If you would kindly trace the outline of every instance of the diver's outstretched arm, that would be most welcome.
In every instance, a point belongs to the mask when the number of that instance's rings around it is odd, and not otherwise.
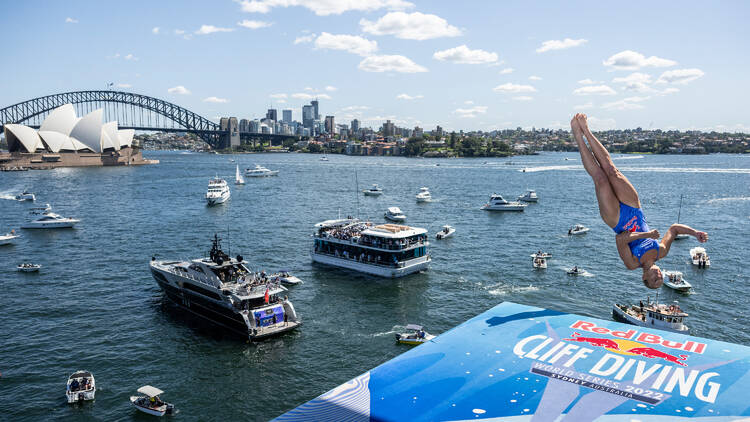
[[[697,240],[701,243],[705,243],[708,239],[708,235],[706,232],[698,231],[686,225],[680,224],[673,224],[668,230],[660,242],[659,255],[659,259],[663,258],[669,253],[672,243],[678,234],[685,234],[696,237]]]

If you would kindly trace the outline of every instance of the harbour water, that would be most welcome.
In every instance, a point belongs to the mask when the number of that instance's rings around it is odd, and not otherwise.
[[[555,153],[499,159],[424,159],[330,156],[328,163],[308,154],[233,155],[242,169],[257,163],[281,172],[278,177],[247,180],[245,187],[232,185],[235,165],[222,155],[152,152],[145,155],[160,160],[159,166],[61,169],[0,174],[0,233],[25,223],[30,204],[9,200],[26,187],[37,195],[37,204],[50,203],[57,214],[82,219],[75,230],[22,231],[14,246],[0,246],[2,281],[0,351],[0,413],[10,420],[143,420],[127,399],[142,384],[158,386],[187,420],[268,420],[409,349],[394,342],[394,333],[409,323],[420,323],[436,335],[505,300],[608,319],[614,302],[637,302],[655,293],[642,285],[640,271],[627,271],[618,258],[612,231],[600,221],[592,182],[580,166],[578,153]],[[615,162],[638,189],[649,224],[663,233],[676,219],[681,193],[684,197],[680,221],[709,233],[710,270],[697,270],[688,264],[688,250],[698,243],[692,239],[676,241],[661,268],[683,271],[695,294],[683,295],[661,288],[659,301],[677,301],[690,315],[686,322],[694,335],[749,345],[747,293],[750,279],[744,265],[750,261],[750,155],[679,156],[616,156]],[[293,333],[251,345],[173,310],[147,270],[150,257],[188,259],[207,255],[214,232],[218,232],[232,255],[242,254],[256,270],[288,269],[306,282],[290,288],[289,295],[304,323]],[[379,221],[388,206],[400,206],[409,224],[430,229],[432,264],[429,271],[393,281],[310,264],[309,252],[314,223],[351,214]],[[95,374],[98,390],[95,401],[77,407],[65,404],[64,392],[66,376],[81,368]],[[493,191],[513,199],[528,188],[536,189],[541,199],[521,213],[491,213],[479,210]],[[209,178],[217,174],[231,182],[232,198],[226,204],[208,208],[203,197]],[[553,253],[547,270],[533,270],[529,254],[541,249]],[[381,197],[355,196],[355,170],[360,190],[377,183],[386,190]],[[44,265],[38,274],[16,273],[15,265],[28,261]],[[435,241],[433,235],[446,223],[457,228],[452,239]],[[413,197],[421,186],[429,186],[434,202],[418,204]],[[567,237],[567,229],[578,222],[592,229],[586,236]],[[564,270],[576,264],[586,269],[591,277],[569,277]]]

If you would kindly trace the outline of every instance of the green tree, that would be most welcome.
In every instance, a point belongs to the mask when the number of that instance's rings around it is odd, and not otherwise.
[[[450,148],[455,150],[457,141],[457,136],[454,130],[452,133],[451,131],[449,142],[449,146]]]
[[[422,154],[426,148],[424,140],[416,137],[413,137],[408,139],[405,146],[404,155],[409,156],[418,156]]]

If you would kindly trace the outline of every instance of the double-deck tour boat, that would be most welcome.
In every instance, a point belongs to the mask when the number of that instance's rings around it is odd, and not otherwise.
[[[396,278],[427,269],[431,260],[428,250],[427,229],[395,224],[375,225],[371,223],[352,218],[323,221],[315,225],[314,244],[311,253],[312,261],[320,263],[345,268],[382,277]]]
[[[687,332],[690,329],[682,322],[688,315],[676,304],[671,305],[659,304],[658,299],[653,303],[649,299],[645,305],[642,302],[637,305],[628,305],[615,304],[613,308],[613,316],[615,320],[639,326],[647,327],[681,333]]]
[[[187,261],[162,261],[152,258],[150,269],[153,276],[168,298],[184,309],[252,340],[256,340],[295,329],[302,323],[291,302],[285,297],[280,297],[288,290],[278,282],[265,275],[252,272],[245,265],[241,256],[231,258],[221,250],[219,237],[215,235],[209,257]]]
[[[210,206],[223,203],[230,199],[231,195],[231,192],[226,181],[218,176],[209,180],[207,192],[205,196],[207,203]]]

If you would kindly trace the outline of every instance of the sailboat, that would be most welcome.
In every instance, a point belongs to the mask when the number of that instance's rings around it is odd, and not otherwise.
[[[243,178],[238,165],[236,165],[235,184],[238,185],[243,185],[246,183],[245,182],[244,178]]]
[[[678,212],[678,218],[677,222],[678,224],[680,223],[681,209],[683,200],[683,196],[681,193],[680,200],[680,204]],[[675,239],[684,239],[689,237],[689,235],[687,234],[679,234],[677,235],[676,235]]]

